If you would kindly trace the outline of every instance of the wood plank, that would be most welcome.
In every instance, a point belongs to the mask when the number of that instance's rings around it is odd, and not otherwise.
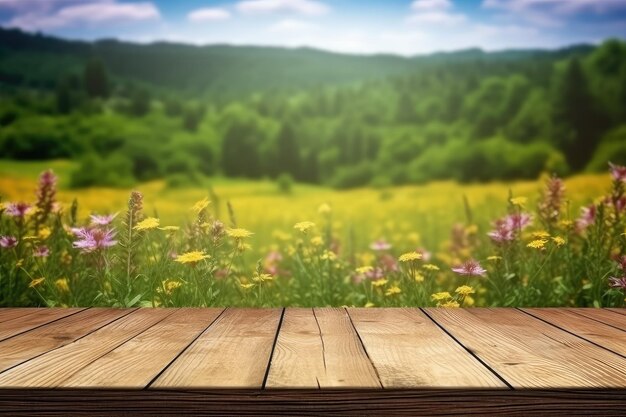
[[[348,309],[348,312],[384,387],[391,388],[426,387],[432,388],[457,387],[473,388],[486,387],[496,387],[507,388],[505,384],[443,331],[419,309]]]
[[[4,340],[33,329],[45,324],[73,314],[74,314],[85,309],[83,308],[57,308],[53,309],[39,309],[25,316],[17,317],[7,321],[3,322],[0,328],[0,341]]]
[[[139,309],[73,343],[54,350],[10,369],[0,374],[0,387],[5,388],[38,387],[44,388],[55,387],[87,365],[171,314],[173,310],[163,309]]]
[[[0,323],[3,322],[14,319],[14,318],[23,317],[32,313],[38,310],[45,309],[43,308],[0,308]]]
[[[149,387],[162,388],[189,387],[198,388],[209,388],[213,387],[226,388],[244,387],[254,389],[262,388],[265,375],[278,329],[282,311],[281,309],[233,309],[229,308],[180,356]]]
[[[30,331],[0,342],[0,372],[41,354],[71,343],[89,333],[130,312],[126,310],[102,308],[91,308],[63,318]]]
[[[306,388],[361,387],[380,388],[381,384],[371,363],[367,356],[344,308],[288,308],[285,312],[270,367],[266,388]]]
[[[604,324],[585,316],[580,315],[568,310],[551,308],[531,308],[522,310],[532,315],[548,322],[558,327],[599,345],[614,352],[626,357],[626,331],[621,330]],[[623,320],[626,325],[626,315]]]
[[[84,388],[88,387],[103,388],[120,388],[143,389],[184,350],[191,342],[215,320],[224,309],[220,308],[185,308],[177,311],[162,321],[83,368],[60,384],[61,387]]]
[[[626,308],[610,308],[606,310],[608,310],[621,314],[626,315]]]
[[[626,331],[626,316],[614,313],[605,309],[585,308],[569,308],[564,310],[573,312],[575,314],[584,316],[589,318]]]
[[[488,309],[482,308],[460,309],[428,308],[427,313],[432,317],[466,347],[470,349],[489,366],[502,376],[515,388],[626,388],[626,360],[619,356],[541,321],[515,309]]]

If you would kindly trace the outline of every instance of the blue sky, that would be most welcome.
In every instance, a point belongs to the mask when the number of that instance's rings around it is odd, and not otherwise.
[[[117,38],[139,42],[162,40],[199,44],[220,43],[295,47],[306,46],[348,53],[393,53],[405,55],[479,47],[488,50],[537,47],[554,48],[583,42],[596,43],[610,37],[626,37],[626,0],[391,0],[383,1],[361,0],[138,0],[0,0],[0,25],[47,33],[75,39]]]

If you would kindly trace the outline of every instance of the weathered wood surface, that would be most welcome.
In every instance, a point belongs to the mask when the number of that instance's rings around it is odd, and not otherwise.
[[[297,415],[445,415],[493,413],[503,415],[527,415],[534,412],[569,415],[623,415],[626,408],[626,315],[620,309],[355,309],[333,308],[246,309],[227,308],[193,309],[0,309],[0,415],[109,415],[113,414],[152,415],[213,415],[236,414]]]

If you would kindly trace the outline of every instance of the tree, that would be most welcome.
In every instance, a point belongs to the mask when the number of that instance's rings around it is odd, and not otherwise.
[[[289,174],[294,178],[299,178],[301,165],[300,154],[296,140],[294,128],[288,121],[282,127],[279,133],[277,141],[278,151],[277,170],[281,173],[285,173]]]
[[[108,96],[109,90],[108,77],[103,62],[99,59],[93,58],[87,62],[84,69],[83,78],[84,87],[87,94],[91,97],[99,97],[104,98]]]
[[[399,95],[396,111],[396,121],[399,123],[416,123],[417,116],[413,102],[410,96],[407,92],[403,92]]]

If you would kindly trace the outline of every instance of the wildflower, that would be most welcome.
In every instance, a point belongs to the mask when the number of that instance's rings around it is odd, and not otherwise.
[[[397,286],[395,285],[391,287],[387,289],[387,290],[385,293],[386,296],[391,296],[399,294],[402,292],[400,288]]]
[[[563,200],[565,193],[565,187],[562,180],[556,176],[552,176],[547,181],[540,200],[538,204],[538,210],[539,216],[543,221],[543,223],[549,226],[553,225],[557,221],[560,214]]]
[[[116,232],[112,230],[79,228],[81,229],[74,229],[74,235],[80,239],[73,243],[73,247],[80,250],[85,253],[91,252],[100,249],[102,249],[113,246],[118,242],[112,239],[115,237]]]
[[[55,199],[57,178],[54,174],[52,170],[46,170],[40,175],[38,187],[36,193],[36,199],[37,197],[36,205],[37,209],[36,218],[37,225],[43,224],[47,220],[48,216],[54,209],[56,205]]]
[[[510,199],[511,204],[516,206],[523,207],[526,205],[528,199],[526,198],[528,197],[515,197]]]
[[[405,263],[414,261],[422,259],[422,255],[416,252],[409,252],[404,254],[399,257],[399,261]]]
[[[522,230],[530,225],[532,221],[532,216],[527,213],[515,213],[505,217],[505,221],[511,230]]]
[[[421,267],[425,270],[432,271],[439,271],[440,269],[437,265],[431,264],[426,264]]]
[[[191,251],[176,257],[175,262],[183,264],[189,264],[195,266],[199,262],[210,257],[210,256],[206,254],[202,251]]]
[[[597,211],[597,207],[593,204],[586,207],[581,207],[581,213],[580,217],[576,221],[576,225],[579,229],[583,230],[594,223]]]
[[[294,225],[294,229],[296,229],[303,233],[306,233],[316,225],[312,222],[308,221],[301,221],[303,222],[299,222]]]
[[[253,283],[239,283],[240,288],[247,290],[252,288],[256,285]]]
[[[49,256],[50,252],[49,248],[47,246],[43,245],[41,246],[39,246],[34,249],[33,256],[38,257],[45,257]]]
[[[176,289],[180,288],[183,284],[181,281],[172,279],[167,280],[163,282],[163,287],[167,295],[171,295]]]
[[[265,273],[256,273],[256,271],[252,279],[254,282],[261,283],[269,281],[273,281],[274,277],[272,275]]]
[[[487,260],[494,262],[496,262],[503,259],[502,258],[501,256],[491,255],[493,256],[489,256],[488,255]]]
[[[5,208],[5,214],[14,217],[20,218],[24,218],[31,208],[31,205],[23,202],[19,202],[15,203],[8,203]]]
[[[615,288],[620,288],[626,290],[626,276],[622,276],[624,277],[609,277],[609,283],[610,287]]]
[[[319,214],[326,215],[330,214],[332,211],[330,204],[324,203],[319,206],[318,211]]]
[[[322,246],[323,244],[323,240],[320,236],[316,236],[316,237],[311,238],[310,243],[314,246]]]
[[[533,232],[532,235],[535,239],[547,239],[551,236],[550,235],[548,232],[544,231],[535,231],[537,232]]]
[[[538,249],[540,250],[545,248],[545,244],[547,243],[547,240],[543,239],[536,239],[527,244],[528,249],[529,248]]]
[[[55,285],[57,289],[61,292],[67,293],[70,291],[69,284],[69,280],[66,278],[60,278],[55,281]]]
[[[177,226],[165,226],[163,227],[159,227],[159,231],[160,230],[168,232],[174,232],[179,230],[180,228]]]
[[[563,220],[561,221],[560,222],[560,226],[564,228],[564,229],[568,229],[574,225],[574,222],[570,220]]]
[[[139,231],[155,229],[155,228],[159,227],[160,220],[156,218],[152,217],[149,217],[145,219],[136,224],[133,228],[134,229]]]
[[[380,239],[369,245],[371,246],[369,246],[371,250],[378,251],[385,251],[391,249],[392,245],[382,239]]]
[[[381,287],[385,286],[388,282],[388,281],[389,280],[382,278],[374,281],[373,280],[371,285],[374,287]]]
[[[18,242],[17,238],[13,236],[0,236],[0,247],[4,248],[9,249],[13,248],[17,246]]]
[[[45,280],[45,278],[43,277],[39,277],[41,278],[34,279],[30,282],[29,287],[30,288],[34,288],[41,285]]]
[[[91,220],[91,224],[94,225],[105,226],[111,224],[111,223],[119,213],[120,212],[115,212],[117,213],[106,215],[90,215]]]
[[[230,228],[226,230],[226,232],[228,236],[237,240],[247,238],[253,235],[253,233],[245,229],[241,228]]]
[[[249,244],[239,240],[237,246],[237,250],[242,253],[246,251],[251,249],[253,247]]]
[[[454,292],[464,297],[469,295],[475,293],[474,289],[470,286],[465,285],[458,287]]]
[[[442,301],[447,300],[452,298],[452,297],[449,292],[439,292],[431,295],[431,299],[434,301]]]
[[[356,272],[360,274],[365,274],[369,272],[373,271],[374,268],[371,266],[364,266],[356,268]]]
[[[44,240],[48,238],[51,234],[51,232],[50,228],[46,227],[42,227],[39,231],[38,236],[39,239]]]
[[[460,306],[460,305],[457,301],[451,300],[438,306],[440,307],[447,308],[459,308]]]
[[[452,268],[452,272],[453,271],[461,275],[472,276],[484,276],[487,271],[481,267],[481,266],[477,261],[473,260],[469,260],[459,266]]]
[[[566,243],[565,239],[559,236],[555,236],[557,237],[553,237],[552,240],[556,245],[557,247],[561,247],[562,246]]]
[[[612,176],[615,181],[626,182],[626,167],[624,166],[616,165],[609,162],[610,171]]]
[[[502,220],[497,220],[494,224],[495,229],[487,233],[487,234],[494,242],[498,243],[502,243],[509,242],[514,240],[515,236],[514,230],[511,229],[510,226],[506,220],[500,219]]]
[[[326,260],[333,261],[337,259],[337,255],[334,252],[326,250],[321,256],[320,258],[323,260]]]
[[[420,273],[416,273],[414,277],[415,282],[420,283],[424,281],[425,277]]]
[[[210,205],[210,203],[209,199],[205,197],[204,199],[197,202],[192,206],[191,211],[192,211],[197,215],[198,215]]]

